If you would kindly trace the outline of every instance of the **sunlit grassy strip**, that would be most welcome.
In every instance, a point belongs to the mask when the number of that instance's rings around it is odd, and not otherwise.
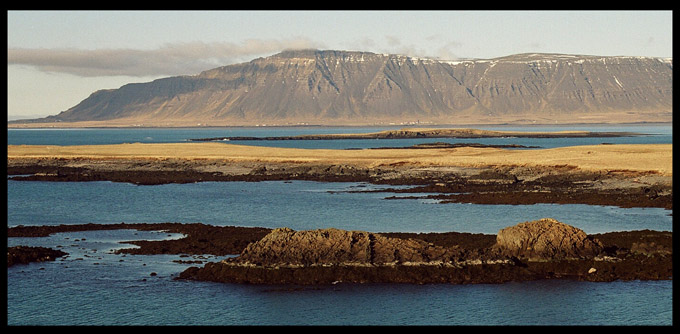
[[[200,143],[142,143],[107,145],[61,146],[29,145],[8,145],[8,159],[26,157],[40,158],[89,159],[171,159],[244,161],[278,163],[299,163],[344,164],[369,167],[406,165],[412,167],[457,166],[571,166],[586,170],[616,170],[649,171],[672,176],[672,144],[638,144],[575,146],[548,149],[514,150],[491,148],[405,149],[358,150],[311,149],[281,148],[237,145],[220,143],[202,142]]]

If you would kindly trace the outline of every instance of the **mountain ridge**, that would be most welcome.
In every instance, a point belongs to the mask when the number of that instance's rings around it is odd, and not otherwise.
[[[214,68],[195,75],[163,78],[146,83],[127,84],[117,89],[98,90],[75,106],[56,115],[41,119],[16,121],[7,123],[97,123],[159,126],[166,125],[302,125],[307,124],[320,125],[433,124],[614,122],[619,123],[624,121],[663,122],[672,120],[672,58],[525,53],[489,59],[468,59],[452,61],[359,51],[321,50],[306,49],[302,50],[285,50],[272,56],[257,58],[247,62]]]

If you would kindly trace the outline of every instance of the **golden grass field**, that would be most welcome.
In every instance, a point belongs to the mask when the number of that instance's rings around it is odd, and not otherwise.
[[[198,142],[194,143],[168,143],[65,146],[25,145],[8,145],[8,159],[17,158],[70,158],[105,159],[167,159],[218,160],[238,162],[344,164],[367,167],[390,166],[435,167],[533,166],[571,166],[585,170],[613,170],[648,171],[666,175],[672,175],[672,144],[640,144],[577,146],[548,149],[514,150],[491,148],[408,149],[349,150],[276,148],[238,145],[210,142]]]

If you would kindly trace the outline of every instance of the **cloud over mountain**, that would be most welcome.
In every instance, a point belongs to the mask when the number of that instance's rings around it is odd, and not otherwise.
[[[257,56],[273,54],[283,49],[303,49],[320,47],[319,43],[303,38],[282,40],[270,40],[254,39],[246,40],[240,43],[210,43],[198,42],[176,43],[166,44],[158,49],[97,49],[93,50],[68,48],[46,49],[8,48],[8,65],[16,65],[33,66],[44,72],[57,72],[86,77],[101,76],[130,76],[135,77],[183,75],[192,74],[216,67],[252,59]]]
[[[149,82],[124,85],[118,89],[97,91],[77,105],[59,114],[35,122],[70,122],[93,121],[108,123],[152,125],[156,126],[204,124],[214,125],[301,124],[356,125],[420,122],[444,124],[517,123],[589,123],[666,122],[672,120],[672,59],[641,57],[611,57],[553,54],[520,54],[483,60],[449,61],[366,52],[306,49],[286,51],[247,62],[213,68],[194,75],[166,77]],[[211,56],[218,57],[213,49],[202,50],[198,45],[190,52],[159,52],[166,58],[157,61],[159,68],[172,69],[161,65],[173,57],[176,63],[195,52],[203,55],[201,62],[207,64]],[[245,56],[247,50],[264,50],[265,46],[259,43],[230,50],[230,57]],[[129,69],[135,69],[138,64],[118,55],[120,63],[129,62]]]

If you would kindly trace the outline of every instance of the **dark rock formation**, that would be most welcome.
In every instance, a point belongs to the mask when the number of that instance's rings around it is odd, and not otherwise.
[[[175,240],[150,241],[146,240],[129,241],[128,243],[136,245],[140,248],[127,248],[119,250],[120,253],[141,254],[203,254],[224,255],[237,254],[249,244],[260,239],[268,233],[271,229],[255,227],[214,226],[197,223],[188,224],[174,223],[158,223],[152,224],[144,223],[91,224],[80,224],[41,226],[16,226],[8,229],[7,237],[43,237],[54,233],[99,230],[109,230],[132,229],[149,231],[156,230],[185,234],[186,237]]]
[[[44,226],[20,226],[8,228],[8,237],[38,237],[58,232],[119,229],[162,230],[177,233],[184,233],[187,237],[176,240],[134,241],[140,248],[119,250],[123,253],[146,254],[207,254],[218,255],[243,253],[239,256],[222,262],[207,263],[202,267],[190,267],[179,275],[179,279],[202,280],[220,282],[269,284],[328,284],[336,282],[433,283],[463,284],[478,283],[499,283],[512,281],[560,278],[594,281],[637,280],[667,280],[673,277],[673,233],[649,230],[613,232],[588,236],[597,246],[597,239],[602,245],[602,251],[594,256],[587,256],[588,242],[583,240],[584,247],[566,247],[579,250],[580,258],[566,257],[551,259],[532,259],[504,254],[498,244],[498,236],[493,235],[452,232],[440,233],[374,233],[331,229],[297,232],[283,228],[274,232],[270,229],[178,223],[132,224],[121,223]],[[582,237],[581,232],[565,226],[563,235]],[[536,239],[519,233],[520,244]],[[23,247],[7,251],[17,254]]]
[[[672,279],[672,254],[665,238],[658,244],[639,240],[624,243],[628,248],[610,244],[606,245],[575,228],[552,219],[542,219],[537,221],[523,223],[501,230],[496,238],[496,243],[491,245],[484,241],[476,243],[482,248],[464,248],[457,244],[437,245],[425,241],[420,237],[390,237],[375,233],[329,229],[297,232],[287,228],[276,229],[259,241],[251,244],[237,257],[214,263],[208,263],[203,268],[191,267],[180,274],[179,278],[223,282],[270,284],[326,284],[340,282],[423,283],[498,283],[516,280],[530,280],[550,278],[570,278],[595,281],[611,281],[619,279]]]
[[[8,247],[8,259],[7,266],[9,267],[18,264],[27,264],[33,262],[38,262],[53,261],[57,258],[68,254],[64,252],[43,247],[15,246],[13,246],[15,247]]]

